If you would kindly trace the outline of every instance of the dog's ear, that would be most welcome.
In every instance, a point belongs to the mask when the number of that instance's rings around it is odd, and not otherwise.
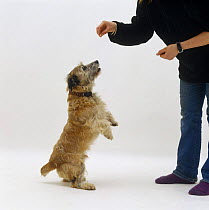
[[[68,78],[68,87],[72,92],[72,88],[77,86],[78,84],[79,86],[80,81],[76,75],[74,75]]]

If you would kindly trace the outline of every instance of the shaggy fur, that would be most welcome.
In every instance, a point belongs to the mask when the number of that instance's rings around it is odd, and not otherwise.
[[[67,91],[69,91],[68,98],[68,120],[58,141],[54,147],[48,163],[41,168],[41,173],[44,177],[52,170],[56,169],[58,174],[64,181],[71,182],[71,187],[87,190],[94,190],[95,186],[92,184],[87,182],[85,176],[85,160],[87,157],[86,152],[90,147],[90,146],[100,133],[112,141],[113,137],[110,126],[117,126],[118,124],[114,119],[111,113],[107,111],[103,102],[95,93],[89,97],[83,97],[70,94],[70,91],[79,92],[91,92],[94,84],[94,79],[100,74],[99,62],[95,61],[85,66],[82,63],[71,71],[67,77],[67,82],[68,84]]]

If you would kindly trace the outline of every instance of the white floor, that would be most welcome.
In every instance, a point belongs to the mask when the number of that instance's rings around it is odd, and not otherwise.
[[[40,167],[45,163],[48,157],[48,152],[32,152],[30,151],[8,152],[4,150],[0,154],[1,162],[0,166],[1,170],[0,177],[0,210],[55,210],[69,209],[72,210],[81,210],[85,209],[90,210],[101,210],[105,209],[112,210],[136,210],[140,209],[149,210],[174,210],[178,209],[191,210],[195,209],[204,210],[208,209],[209,197],[197,197],[188,195],[188,190],[194,185],[158,185],[154,183],[154,179],[160,175],[168,173],[173,169],[175,162],[174,158],[137,156],[114,154],[105,154],[89,153],[90,158],[87,161],[88,181],[93,183],[97,186],[97,191],[86,191],[70,188],[67,183],[63,183],[57,176],[55,171],[51,172],[46,178],[40,176],[39,171]]]

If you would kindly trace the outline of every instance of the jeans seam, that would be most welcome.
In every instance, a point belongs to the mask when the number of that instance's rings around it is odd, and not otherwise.
[[[197,149],[197,143],[198,145],[197,141],[194,141],[194,149],[193,158],[193,162],[192,169],[195,169],[196,171],[196,166],[195,168],[197,160],[196,159],[196,155],[198,152],[197,151],[198,147]],[[194,132],[195,129],[193,129],[194,135],[194,137],[192,138],[197,139],[196,136],[197,136],[197,132]],[[193,124],[194,128],[196,127],[195,124],[196,123],[194,120]],[[201,115],[202,117],[202,114]],[[200,140],[201,142],[201,139]]]
[[[196,182],[197,181],[197,177],[196,179],[190,178],[182,174],[176,170],[172,172],[174,173],[172,174],[174,174],[179,177],[185,180],[192,182]]]

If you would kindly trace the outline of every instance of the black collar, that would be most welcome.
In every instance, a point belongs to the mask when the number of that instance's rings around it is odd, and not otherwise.
[[[81,97],[88,97],[92,96],[92,92],[78,92],[70,91],[69,89],[69,94],[72,95],[73,95]]]

